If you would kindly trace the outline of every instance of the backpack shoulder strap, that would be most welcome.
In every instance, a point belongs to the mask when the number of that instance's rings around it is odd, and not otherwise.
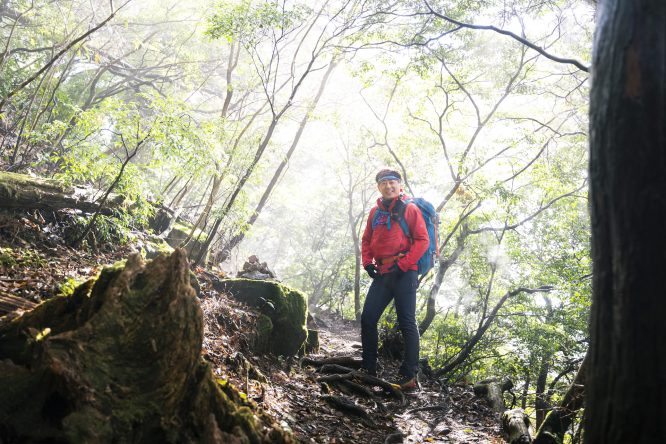
[[[409,228],[404,216],[407,206],[411,203],[413,199],[409,198],[404,201],[400,201],[397,211],[398,219],[399,224],[405,235],[413,242]]]

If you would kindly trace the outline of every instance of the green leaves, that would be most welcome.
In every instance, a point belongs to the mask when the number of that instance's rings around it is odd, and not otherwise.
[[[266,1],[254,2],[250,0],[232,1],[224,0],[215,5],[213,14],[207,18],[208,25],[205,34],[214,39],[225,39],[229,42],[238,41],[244,45],[253,46],[257,44],[263,39],[280,30],[285,31],[299,23],[311,9],[304,5],[296,5],[290,10],[286,10],[278,1]]]

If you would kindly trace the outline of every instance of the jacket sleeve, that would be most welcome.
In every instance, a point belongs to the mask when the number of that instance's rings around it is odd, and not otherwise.
[[[411,203],[405,209],[404,217],[410,232],[413,242],[409,250],[404,257],[398,260],[397,265],[403,272],[414,268],[418,261],[428,248],[429,242],[429,238],[425,222],[420,211],[418,209],[415,204]]]
[[[374,255],[373,254],[370,247],[372,235],[372,221],[375,210],[374,207],[370,212],[367,220],[365,229],[362,238],[361,244],[362,266],[364,267],[370,264],[372,264]]]

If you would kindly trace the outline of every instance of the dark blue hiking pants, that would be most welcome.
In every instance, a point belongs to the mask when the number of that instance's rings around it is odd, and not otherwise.
[[[381,275],[374,279],[369,290],[365,301],[361,318],[361,330],[363,367],[370,370],[376,370],[378,342],[378,322],[383,312],[390,302],[394,300],[399,328],[402,334],[405,345],[404,358],[400,370],[401,375],[407,377],[413,377],[418,369],[419,345],[419,335],[415,318],[417,279],[417,271],[408,271],[397,277],[392,274]]]

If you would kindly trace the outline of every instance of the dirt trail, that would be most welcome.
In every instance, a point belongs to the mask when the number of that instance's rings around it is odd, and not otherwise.
[[[217,293],[200,273],[202,304],[206,329],[202,353],[221,382],[234,384],[246,397],[248,408],[265,410],[279,420],[284,428],[290,429],[302,443],[375,443],[394,442],[417,443],[500,443],[499,422],[491,411],[473,395],[470,386],[441,387],[436,381],[422,379],[422,390],[408,395],[404,406],[378,393],[373,400],[342,393],[335,387],[322,384],[317,381],[321,375],[315,366],[300,366],[297,358],[277,358],[269,356],[253,356],[251,346],[257,313],[227,296]],[[127,256],[132,247],[115,248],[104,254],[82,252],[65,247],[61,237],[62,221],[45,221],[38,215],[6,216],[0,219],[0,294],[16,295],[34,303],[58,293],[68,277],[81,280],[95,274],[101,266]],[[308,358],[321,359],[336,356],[360,357],[360,330],[357,323],[330,313],[322,313],[315,317],[316,328],[320,330],[320,352]],[[341,412],[325,401],[325,396],[344,396],[366,411],[369,419]],[[381,378],[395,382],[399,363],[384,360]]]

